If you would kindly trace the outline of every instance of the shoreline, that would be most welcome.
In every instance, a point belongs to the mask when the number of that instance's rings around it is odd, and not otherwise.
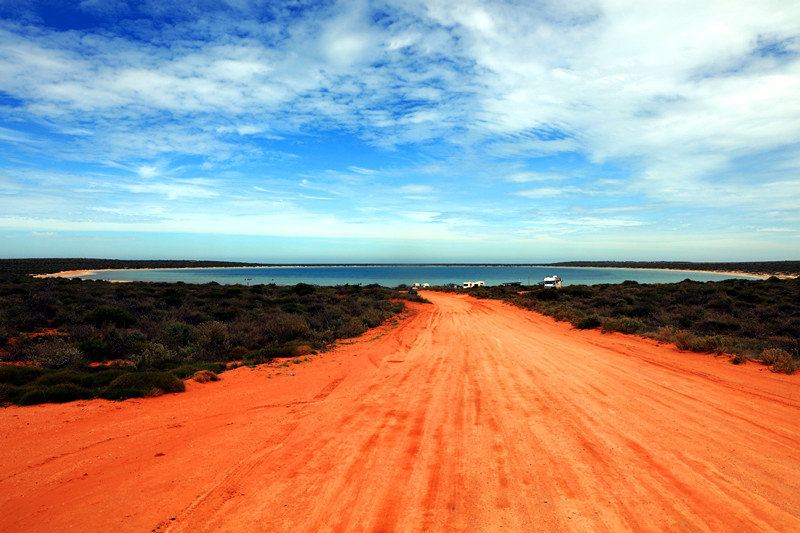
[[[585,269],[589,268],[594,269],[632,270],[655,271],[686,272],[691,272],[715,274],[752,277],[759,279],[767,279],[773,276],[783,279],[794,279],[796,276],[760,273],[755,273],[740,271],[732,271],[694,270],[678,269],[662,268],[644,268],[622,267],[599,267],[577,266],[558,266],[553,268]],[[530,265],[547,269],[550,265]]]
[[[366,264],[332,264],[330,265],[266,265],[227,267],[177,267],[109,269],[81,270],[69,270],[52,273],[31,275],[36,278],[80,278],[102,272],[148,271],[179,270],[224,270],[284,268],[303,268],[320,267],[324,268],[343,267],[395,267],[399,266],[456,267],[460,266],[469,267],[526,267],[564,269],[601,269],[624,270],[661,271],[716,274],[759,279],[767,279],[774,276],[780,279],[793,279],[797,277],[785,274],[755,273],[740,271],[687,270],[683,269],[657,268],[609,267],[575,266],[558,266],[535,264],[527,265],[511,264],[507,265],[499,264]],[[113,282],[130,282],[133,280],[98,280]]]

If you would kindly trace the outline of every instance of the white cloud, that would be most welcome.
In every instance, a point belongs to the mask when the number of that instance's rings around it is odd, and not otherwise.
[[[377,173],[377,171],[375,170],[360,167],[356,166],[348,166],[347,169],[358,174],[365,175],[373,175]]]
[[[0,91],[14,103],[0,108],[3,169],[40,158],[124,168],[143,180],[94,178],[84,191],[176,200],[227,198],[227,186],[247,182],[243,189],[267,193],[292,188],[303,173],[313,177],[298,184],[317,193],[312,198],[349,198],[355,212],[364,213],[370,200],[388,213],[400,213],[410,201],[430,200],[433,191],[455,191],[436,201],[462,203],[433,209],[469,212],[496,194],[498,201],[514,203],[515,213],[543,198],[561,201],[617,198],[667,209],[736,210],[739,217],[768,216],[764,228],[791,228],[799,222],[789,217],[800,200],[800,3],[779,1],[715,3],[602,0],[573,2],[460,2],[386,1],[379,8],[385,17],[377,22],[378,9],[369,2],[336,2],[299,11],[274,3],[228,2],[231,11],[200,17],[197,6],[147,3],[143,13],[172,13],[156,34],[142,28],[114,33],[115,18],[127,12],[122,2],[83,0],[82,9],[112,17],[104,30],[62,30],[9,19],[0,21]],[[408,159],[385,164],[333,143],[318,156],[310,148],[300,157],[273,147],[296,143],[306,148],[325,136],[350,137]],[[628,215],[567,215],[572,226],[635,227]],[[251,169],[270,159],[289,160],[280,183],[254,179]],[[326,221],[332,208],[314,206],[313,221]],[[55,202],[49,197],[37,196],[37,217]],[[199,170],[214,171],[215,182],[194,179]],[[621,177],[614,183],[600,180],[608,167]],[[256,18],[252,13],[267,8],[282,16]],[[404,164],[418,172],[405,178],[397,169]],[[251,180],[221,173],[240,168]],[[453,227],[473,223],[451,216]],[[317,166],[307,163],[316,157],[330,158]],[[527,164],[534,158],[546,158],[547,165]],[[388,191],[405,197],[376,199]],[[187,163],[197,172],[174,170]],[[295,186],[286,198],[300,198]],[[325,175],[318,168],[342,169]]]
[[[568,186],[543,186],[519,191],[512,193],[513,195],[531,198],[544,198],[570,196],[607,196],[620,195],[619,191],[612,188],[607,188]]]
[[[507,177],[507,181],[515,183],[539,182],[548,181],[561,181],[569,179],[569,177],[562,174],[555,173],[541,172],[526,171],[524,172],[517,172],[512,174]]]
[[[149,194],[162,195],[171,200],[182,198],[214,198],[220,194],[214,189],[214,182],[206,179],[177,179],[164,182],[144,182],[124,184],[121,187],[132,193],[141,194]]]
[[[432,186],[417,184],[410,184],[398,188],[397,191],[401,193],[408,194],[422,194],[434,192]]]
[[[138,174],[142,178],[149,179],[154,177],[158,175],[159,173],[158,169],[154,166],[142,166],[137,169]]]

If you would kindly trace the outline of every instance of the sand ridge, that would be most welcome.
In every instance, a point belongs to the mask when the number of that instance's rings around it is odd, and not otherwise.
[[[272,370],[241,368],[224,374],[221,382],[200,385],[189,381],[184,394],[116,403],[101,400],[0,410],[0,531],[474,531],[746,531],[798,531],[800,522],[800,377],[774,374],[754,363],[741,368],[709,355],[691,354],[641,338],[572,329],[569,325],[495,301],[428,292],[432,305],[410,304],[412,311],[397,325],[385,325],[306,364],[292,366],[292,374],[266,378]]]

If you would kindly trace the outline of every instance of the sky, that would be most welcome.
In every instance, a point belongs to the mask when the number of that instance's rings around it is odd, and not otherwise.
[[[0,257],[65,257],[223,259],[279,263],[370,262],[545,262],[565,260],[675,260],[720,261],[800,259],[800,2],[796,0],[663,1],[353,1],[0,0]]]

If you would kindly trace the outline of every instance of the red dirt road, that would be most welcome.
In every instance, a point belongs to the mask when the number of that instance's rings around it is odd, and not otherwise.
[[[236,369],[210,384],[189,383],[185,394],[116,403],[101,400],[0,410],[0,531],[611,531],[800,531],[800,376],[775,375],[753,363],[740,368],[708,355],[689,354],[644,339],[582,330],[497,302],[428,292],[432,305],[414,305],[411,316],[304,364],[278,369]]]

